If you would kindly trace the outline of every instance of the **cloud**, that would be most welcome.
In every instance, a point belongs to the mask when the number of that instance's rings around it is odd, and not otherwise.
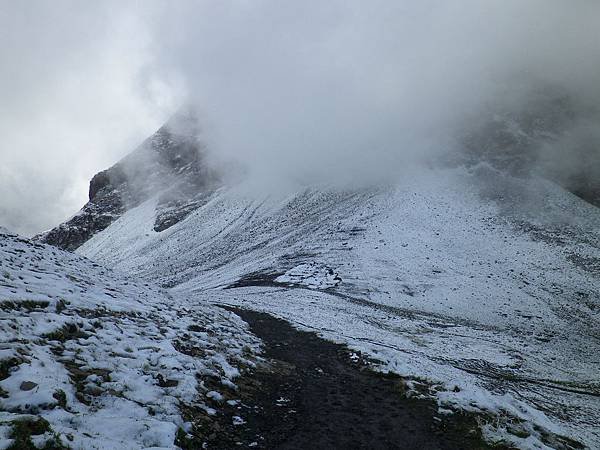
[[[162,122],[187,95],[200,111],[203,135],[215,163],[241,162],[256,178],[275,185],[286,182],[377,180],[393,177],[424,162],[434,161],[461,145],[456,134],[496,108],[518,110],[529,101],[530,86],[558,86],[577,103],[598,104],[597,75],[600,71],[600,52],[595,19],[600,16],[600,3],[590,0],[476,0],[368,1],[349,0],[280,2],[275,0],[189,1],[156,1],[136,2],[44,2],[4,5],[1,14],[3,49],[0,88],[3,101],[0,120],[2,160],[0,222],[27,233],[51,226],[83,203],[88,178],[130,150]]]
[[[145,18],[131,8],[123,8],[119,2],[37,2],[4,3],[0,8],[0,37],[3,43],[0,53],[0,99],[0,223],[23,234],[32,234],[55,225],[77,211],[87,199],[87,187],[90,177],[101,168],[109,165],[132,149],[157,128],[179,103],[176,79],[171,84],[165,74],[155,77],[152,66],[155,62],[152,52],[153,36],[149,34]]]
[[[307,181],[374,180],[396,176],[420,162],[436,160],[460,145],[458,133],[464,131],[482,115],[492,116],[496,110],[517,114],[540,87],[557,87],[576,102],[593,103],[598,101],[597,74],[600,67],[600,49],[596,34],[596,19],[600,13],[600,4],[591,1],[527,0],[396,1],[277,2],[278,1],[179,2],[160,24],[160,29],[178,31],[158,43],[165,62],[180,73],[201,112],[209,147],[218,158],[240,160],[261,180],[290,179]]]

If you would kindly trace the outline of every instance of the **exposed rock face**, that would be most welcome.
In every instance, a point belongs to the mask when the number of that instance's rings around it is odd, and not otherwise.
[[[88,203],[71,219],[55,228],[34,238],[43,242],[68,250],[75,250],[96,233],[102,231],[126,211],[137,206],[154,195],[161,194],[159,208],[165,212],[157,220],[156,231],[163,231],[184,218],[201,204],[196,198],[216,185],[218,178],[206,165],[202,146],[198,139],[199,129],[193,112],[185,111],[177,114],[135,150],[112,167],[95,175],[90,182]]]
[[[167,192],[164,196],[160,198],[157,207],[157,213],[155,223],[153,229],[157,232],[164,231],[187,217],[191,213],[206,203],[210,198],[211,192],[200,191],[195,195],[189,195],[185,194],[179,196],[175,195],[171,192]]]

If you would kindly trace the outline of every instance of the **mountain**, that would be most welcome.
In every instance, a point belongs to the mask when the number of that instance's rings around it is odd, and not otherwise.
[[[543,88],[524,88],[518,104],[500,102],[491,109],[472,119],[459,134],[461,151],[450,158],[455,165],[473,167],[485,162],[497,170],[517,177],[540,176],[554,181],[589,203],[600,207],[600,137],[596,131],[600,115],[596,108],[584,106],[559,88],[547,86]],[[160,193],[156,207],[157,212],[153,230],[163,231],[182,220],[205,203],[207,199],[222,183],[221,176],[206,162],[206,150],[199,137],[201,131],[197,115],[192,107],[184,107],[135,150],[113,166],[95,175],[90,182],[88,203],[72,218],[53,229],[34,237],[35,240],[67,250],[75,250],[97,233],[103,230],[125,213]]]
[[[215,190],[206,203],[176,225],[161,232],[154,231],[156,200],[147,200],[77,249],[80,254],[163,286],[200,304],[211,303],[238,306],[277,315],[304,329],[315,330],[328,339],[343,342],[380,362],[382,368],[411,378],[433,380],[440,404],[497,416],[486,424],[491,434],[526,448],[516,435],[563,449],[548,436],[565,435],[597,446],[600,438],[598,427],[588,427],[600,413],[597,361],[589,356],[600,351],[597,324],[600,317],[600,298],[597,288],[600,282],[600,211],[550,181],[514,178],[484,166],[472,170],[460,169],[439,170],[406,178],[395,187],[356,191],[308,187],[292,195],[248,196],[242,186]]]
[[[553,101],[556,112],[543,102],[527,110],[489,117],[463,138],[466,151],[450,164],[405,175],[392,185],[347,189],[329,185],[299,187],[295,192],[255,194],[244,183],[226,184],[206,168],[203,149],[194,137],[194,127],[177,128],[178,119],[170,122],[132,154],[91,181],[90,200],[79,215],[40,238],[149,284],[158,283],[160,290],[193,310],[197,307],[236,307],[268,313],[335,342],[342,343],[373,361],[376,370],[402,375],[410,386],[425,385],[419,395],[436,399],[440,416],[475,412],[487,440],[521,448],[592,448],[600,446],[598,383],[600,336],[597,325],[600,319],[600,210],[573,193],[593,201],[594,185],[583,195],[572,180],[592,180],[593,170],[581,177],[581,171],[559,172],[552,153],[564,137],[556,130],[577,129],[568,109]],[[173,300],[161,296],[156,301],[167,306]]]
[[[201,200],[201,193],[216,185],[217,177],[205,164],[202,145],[198,139],[198,122],[193,110],[186,108],[178,112],[169,121],[131,153],[110,168],[95,175],[90,182],[88,203],[73,217],[66,222],[34,239],[67,250],[74,250],[98,232],[103,230],[127,211],[161,192],[159,207],[162,211],[155,224],[156,230],[164,230],[185,217]]]

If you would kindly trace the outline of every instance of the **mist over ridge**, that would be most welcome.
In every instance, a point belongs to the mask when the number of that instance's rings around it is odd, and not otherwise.
[[[183,28],[186,38],[179,41],[178,51],[169,50],[199,110],[204,114],[208,147],[216,157],[241,161],[262,179],[281,178],[328,181],[392,178],[407,168],[414,171],[414,164],[435,162],[465,149],[464,136],[477,133],[500,116],[516,125],[513,131],[531,134],[531,141],[510,152],[535,153],[534,159],[560,173],[562,166],[573,168],[581,164],[581,152],[577,150],[581,123],[597,123],[597,69],[600,63],[600,48],[594,37],[594,24],[600,10],[591,1],[574,7],[564,2],[462,2],[451,5],[432,1],[419,4],[376,2],[367,6],[358,2],[333,3],[338,7],[313,5],[292,9],[267,2],[235,12],[221,7],[189,9],[184,16],[200,26]],[[217,45],[204,33],[216,19],[222,32]],[[589,149],[592,159],[597,158],[598,149]],[[496,145],[495,152],[502,153],[502,146]],[[550,146],[546,140],[562,143]],[[497,136],[485,136],[489,142]]]
[[[185,104],[194,105],[199,117],[200,137],[213,167],[243,169],[266,188],[279,189],[284,185],[323,182],[349,184],[392,180],[405,172],[463,157],[463,151],[484,153],[489,160],[502,159],[507,145],[499,145],[510,133],[509,154],[528,161],[530,170],[540,171],[569,186],[598,179],[598,123],[600,48],[596,35],[600,6],[591,0],[574,3],[560,0],[442,2],[347,1],[287,3],[266,0],[255,2],[107,2],[86,9],[66,0],[52,5],[52,10],[42,3],[27,8],[27,14],[11,14],[11,7],[4,8],[1,16],[15,49],[5,55],[5,60],[23,59],[3,78],[6,103],[2,131],[4,136],[1,222],[26,234],[51,226],[73,213],[85,202],[89,178],[127,154]],[[59,46],[64,52],[45,56],[36,43],[45,32],[46,47]],[[39,25],[34,36],[26,39],[20,31],[28,19]],[[23,203],[46,210],[38,218],[29,218]],[[48,73],[36,81],[34,91],[26,92],[34,73]],[[43,22],[44,14],[52,14],[53,22]],[[12,176],[18,169],[26,176]]]

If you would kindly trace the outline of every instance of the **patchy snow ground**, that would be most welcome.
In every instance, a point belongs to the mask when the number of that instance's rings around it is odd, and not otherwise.
[[[246,332],[246,324],[233,314],[211,306],[189,308],[189,302],[149,283],[139,283],[79,256],[26,240],[0,229],[0,412],[0,449],[31,440],[40,446],[49,442],[75,449],[114,449],[173,448],[178,430],[185,430],[191,425],[185,423],[181,411],[182,404],[206,410],[204,378],[219,379],[225,384],[234,383],[242,368],[255,364],[253,355],[258,349],[258,341]]]
[[[79,249],[80,253],[147,280],[157,280],[174,295],[190,299],[196,308],[209,303],[229,304],[269,312],[330,339],[347,343],[381,361],[381,369],[430,380],[441,405],[481,411],[489,418],[484,426],[491,439],[503,438],[523,448],[566,448],[552,436],[558,434],[578,440],[593,448],[600,448],[600,335],[597,328],[600,320],[600,211],[548,181],[509,179],[483,166],[473,171],[447,170],[412,176],[389,188],[345,192],[315,187],[284,198],[245,196],[243,186],[216,191],[207,203],[174,227],[159,233],[153,231],[156,201],[152,200],[129,212]]]

